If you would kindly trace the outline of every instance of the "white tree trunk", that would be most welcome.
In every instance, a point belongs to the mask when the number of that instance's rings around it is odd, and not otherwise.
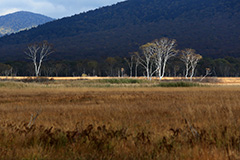
[[[190,81],[192,81],[192,77],[194,76],[195,67],[193,68],[192,69],[191,76],[190,77]]]
[[[186,62],[186,69],[185,78],[188,79],[189,69],[190,69],[188,64]]]
[[[162,80],[163,76],[164,78],[166,65],[168,58],[167,56],[166,59],[164,61],[162,69],[162,73],[160,77],[159,76],[160,80]]]

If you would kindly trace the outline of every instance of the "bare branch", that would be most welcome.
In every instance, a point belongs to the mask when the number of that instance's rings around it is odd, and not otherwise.
[[[34,123],[35,121],[42,111],[42,109],[41,109],[37,111],[35,117],[32,113],[31,116],[31,118],[27,126],[28,128],[32,128],[31,127]]]

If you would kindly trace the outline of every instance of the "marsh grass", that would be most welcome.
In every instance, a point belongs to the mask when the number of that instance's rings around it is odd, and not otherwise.
[[[141,79],[127,78],[116,78],[112,79],[107,79],[97,80],[97,82],[102,83],[118,84],[139,84],[144,83],[148,83],[151,81]]]
[[[238,159],[240,155],[240,129],[239,118],[240,110],[239,106],[240,102],[240,88],[236,87],[196,87],[164,88],[154,87],[136,88],[106,87],[108,88],[66,87],[64,83],[59,88],[47,88],[42,84],[17,82],[17,84],[25,84],[26,86],[18,89],[5,87],[0,87],[0,159],[115,159],[207,159],[219,160],[232,159]],[[32,114],[36,113],[41,107],[42,111],[35,121],[34,125],[29,128],[28,124]],[[197,131],[198,135],[192,134],[190,125]],[[57,82],[52,82],[55,86]],[[58,81],[57,85],[61,85]]]
[[[28,85],[21,82],[17,83],[18,82],[6,81],[0,81],[0,88],[24,88],[28,86]]]
[[[199,87],[204,86],[199,84],[200,83],[194,82],[187,82],[182,81],[178,82],[161,82],[153,86],[156,87]]]
[[[147,87],[201,87],[205,86],[206,88],[206,83],[192,82],[184,80],[178,81],[172,80],[168,80],[160,81],[156,79],[154,79],[150,81],[145,79],[129,78],[114,78],[104,79],[88,80],[82,79],[65,81],[67,80],[53,80],[51,77],[50,79],[45,77],[34,78],[28,77],[30,78],[7,81],[0,81],[0,89],[1,87],[8,88],[40,88],[87,88],[85,87],[92,88],[111,88],[111,87],[115,88],[128,87],[126,88]]]

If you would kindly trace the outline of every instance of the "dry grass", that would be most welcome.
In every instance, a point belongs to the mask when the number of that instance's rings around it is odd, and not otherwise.
[[[239,121],[240,109],[240,87],[205,87],[183,88],[137,88],[113,87],[108,88],[68,87],[59,83],[54,87],[49,87],[45,84],[29,84],[12,82],[0,88],[0,159],[211,159],[215,160],[236,159],[240,158],[240,125]],[[30,120],[31,114],[35,114],[40,108],[42,111],[31,128],[26,127]]]

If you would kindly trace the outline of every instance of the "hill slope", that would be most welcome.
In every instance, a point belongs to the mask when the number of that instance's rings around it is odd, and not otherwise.
[[[9,34],[21,31],[22,30],[28,29],[53,20],[52,18],[38,14],[33,13],[24,11],[19,11],[21,12],[17,12],[3,16],[0,16],[0,34],[2,35]]]
[[[177,39],[180,48],[184,48],[188,47],[196,49],[199,53],[205,56],[217,57],[229,55],[232,56],[239,56],[240,45],[238,45],[240,38],[240,0],[129,0],[112,6],[105,7],[95,10],[65,18],[45,24],[33,29],[9,36],[0,39],[0,61],[20,58],[24,58],[23,51],[29,43],[43,40],[47,40],[55,45],[56,51],[54,58],[59,59],[99,58],[109,56],[126,56],[129,52],[136,51],[140,45],[157,38],[166,37]]]

